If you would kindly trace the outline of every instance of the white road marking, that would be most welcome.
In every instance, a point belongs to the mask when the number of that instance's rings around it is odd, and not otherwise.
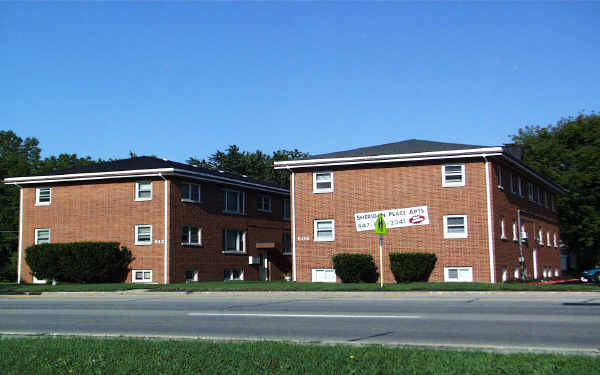
[[[288,314],[266,313],[200,313],[188,313],[188,316],[215,316],[222,317],[226,316],[243,317],[281,317],[304,318],[349,318],[372,319],[420,319],[421,316],[414,315],[343,315],[321,314]]]

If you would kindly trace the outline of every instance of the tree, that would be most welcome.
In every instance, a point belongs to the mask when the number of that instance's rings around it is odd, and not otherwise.
[[[544,127],[536,126],[528,126],[519,130],[518,134],[512,136],[513,141],[524,148],[524,161],[534,169],[549,177],[569,191],[558,199],[561,239],[568,247],[578,253],[580,267],[587,268],[600,263],[600,115],[595,114],[587,115],[582,114],[574,118],[561,119],[557,124]]]
[[[53,156],[41,159],[41,151],[38,139],[29,137],[24,140],[16,135],[13,131],[0,131],[0,180],[10,177],[25,176],[40,173],[49,172],[60,169],[65,169],[80,165],[85,165],[95,163],[90,157],[79,157],[75,154],[61,154],[57,157]],[[6,266],[12,254],[17,250],[18,242],[19,194],[19,187],[0,183],[0,276],[7,273],[2,271]]]
[[[276,161],[280,161],[298,159],[304,158],[310,155],[296,150],[277,150],[270,156],[259,150],[252,153],[241,151],[237,145],[232,145],[225,151],[218,151],[213,154],[206,160],[201,160],[191,157],[187,160],[188,164],[213,170],[222,170],[231,173],[241,175],[245,175],[258,180],[283,186],[289,186],[289,172],[284,170],[275,170],[272,164]]]

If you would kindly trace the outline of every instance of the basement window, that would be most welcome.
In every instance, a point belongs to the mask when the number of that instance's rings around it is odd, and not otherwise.
[[[444,282],[473,282],[473,276],[472,267],[444,267]]]
[[[224,281],[239,281],[244,280],[244,274],[243,269],[237,268],[233,269],[224,269]]]
[[[132,282],[137,283],[145,283],[152,282],[152,270],[133,270],[133,275]]]

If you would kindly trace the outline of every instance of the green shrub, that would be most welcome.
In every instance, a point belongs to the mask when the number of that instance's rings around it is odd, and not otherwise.
[[[367,282],[372,283],[376,282],[379,276],[377,268],[371,255],[363,254],[354,254],[345,253],[341,254],[338,254],[333,257],[333,262],[336,274],[341,279],[343,283],[350,283]]]
[[[424,282],[428,281],[437,261],[436,255],[432,253],[424,253],[417,252],[413,253],[390,253],[389,258],[390,256],[391,269],[397,282]]]
[[[113,242],[78,242],[74,243],[62,243],[33,245],[27,248],[25,258],[35,278],[67,282],[88,283],[123,282],[126,278],[129,271],[129,265],[133,259],[130,251],[126,247],[119,248],[119,243]]]

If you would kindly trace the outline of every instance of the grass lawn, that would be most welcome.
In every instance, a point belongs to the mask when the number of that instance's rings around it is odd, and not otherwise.
[[[256,282],[247,281],[243,282],[204,282],[181,284],[170,284],[166,285],[158,284],[64,284],[60,283],[55,287],[48,285],[16,284],[0,283],[0,294],[26,292],[50,292],[55,291],[59,292],[78,291],[88,292],[105,291],[118,291],[136,289],[149,289],[155,291],[265,291],[381,291],[378,284],[369,284],[365,283],[355,284],[290,282],[281,281],[267,282]],[[600,291],[600,284],[550,284],[540,285],[536,284],[504,283],[493,284],[485,283],[407,283],[403,284],[385,284],[383,291]]]
[[[525,374],[529,375],[600,374],[600,357],[530,354],[500,354],[443,350],[393,348],[378,346],[327,346],[272,342],[236,342],[174,341],[127,339],[57,338],[0,338],[0,373],[5,375],[14,374],[224,374],[438,374]]]

